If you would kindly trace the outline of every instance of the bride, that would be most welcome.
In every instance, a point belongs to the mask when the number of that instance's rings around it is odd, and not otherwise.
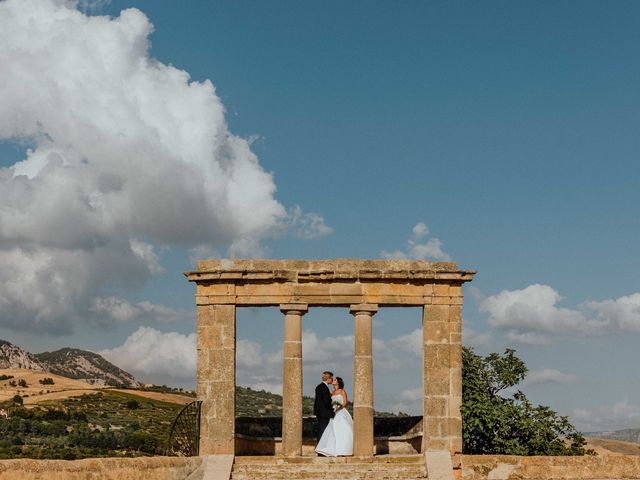
[[[334,388],[331,398],[336,413],[334,418],[330,420],[315,450],[319,454],[327,456],[349,456],[353,454],[353,422],[351,416],[346,408],[349,402],[344,387],[344,383],[341,377],[335,377],[332,384]]]

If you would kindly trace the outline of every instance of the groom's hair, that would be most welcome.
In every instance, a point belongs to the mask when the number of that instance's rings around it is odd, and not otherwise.
[[[329,371],[325,371],[322,373],[323,377],[333,378],[333,372]]]

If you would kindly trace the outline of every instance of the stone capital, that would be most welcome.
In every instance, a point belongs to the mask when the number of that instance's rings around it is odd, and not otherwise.
[[[350,311],[351,315],[364,314],[372,316],[378,311],[378,304],[355,304],[350,306]]]
[[[279,308],[280,308],[281,312],[287,314],[294,313],[298,313],[303,316],[308,310],[308,304],[281,304]]]

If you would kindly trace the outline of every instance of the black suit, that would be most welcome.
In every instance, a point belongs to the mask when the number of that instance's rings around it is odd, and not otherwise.
[[[335,414],[332,405],[330,392],[328,386],[323,382],[318,385],[315,390],[314,409],[314,414],[317,419],[317,440],[319,441],[331,418],[333,418]]]

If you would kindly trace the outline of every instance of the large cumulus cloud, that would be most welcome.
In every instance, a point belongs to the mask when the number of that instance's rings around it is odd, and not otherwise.
[[[558,305],[562,299],[558,291],[547,285],[533,284],[519,290],[505,290],[482,301],[479,309],[489,315],[488,324],[498,330],[506,331],[508,339],[517,343],[532,344],[550,344],[554,338],[563,337],[589,336],[611,334],[640,334],[640,294],[636,293],[614,299],[608,299],[601,301],[586,301],[577,308],[563,308]]]
[[[271,174],[262,169],[247,140],[229,133],[224,108],[211,81],[192,82],[187,72],[159,62],[149,55],[149,36],[153,28],[146,16],[136,8],[123,11],[117,18],[84,15],[73,3],[48,0],[5,0],[0,3],[0,139],[23,143],[31,147],[23,160],[0,170],[0,282],[5,286],[0,293],[1,326],[57,332],[71,331],[76,322],[89,318],[101,323],[118,320],[105,305],[125,302],[104,291],[107,286],[129,287],[141,284],[162,270],[156,251],[159,246],[224,249],[236,254],[248,255],[259,248],[260,240],[292,221],[284,208],[274,197],[275,185]],[[138,313],[155,311],[149,304]]]

